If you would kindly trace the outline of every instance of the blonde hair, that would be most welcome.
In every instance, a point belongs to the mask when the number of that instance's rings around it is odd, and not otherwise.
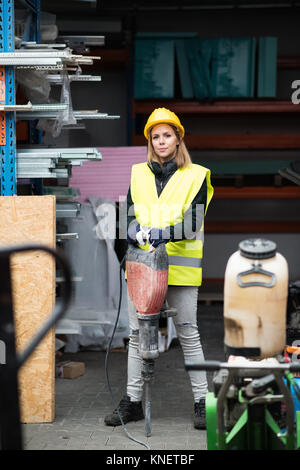
[[[190,155],[183,140],[180,135],[179,129],[175,126],[171,124],[167,123],[165,123],[173,129],[177,138],[178,142],[175,158],[178,168],[188,167],[192,162]],[[158,163],[162,166],[162,164],[159,158],[155,152],[152,144],[151,133],[154,126],[152,126],[148,132],[148,143],[147,158],[147,162],[151,164],[154,161]]]

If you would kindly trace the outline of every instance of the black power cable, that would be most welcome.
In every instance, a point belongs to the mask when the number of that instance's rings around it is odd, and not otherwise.
[[[115,333],[119,319],[121,307],[122,295],[122,268],[125,261],[126,255],[125,255],[120,263],[120,286],[119,303],[118,308],[117,315],[111,338],[107,347],[105,359],[105,371],[106,379],[108,387],[111,397],[113,405],[117,411],[123,428],[128,437],[132,440],[144,446],[149,450],[151,450],[149,445],[146,443],[138,440],[131,435],[126,427],[121,415],[119,408],[116,404],[110,384],[108,373],[108,364],[109,354],[112,343]]]

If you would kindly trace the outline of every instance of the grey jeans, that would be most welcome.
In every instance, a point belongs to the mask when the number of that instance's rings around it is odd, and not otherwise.
[[[166,298],[169,306],[177,309],[177,314],[173,319],[179,341],[182,348],[185,360],[196,363],[204,360],[204,357],[197,325],[197,309],[198,287],[188,286],[169,286]],[[138,332],[139,326],[135,308],[128,294],[129,325],[130,329],[128,357],[127,395],[134,401],[141,401],[143,392],[143,381],[141,377],[141,368],[142,362],[139,353],[139,339]],[[203,371],[188,371],[195,403],[201,398],[204,398],[208,390],[207,387],[206,373]]]

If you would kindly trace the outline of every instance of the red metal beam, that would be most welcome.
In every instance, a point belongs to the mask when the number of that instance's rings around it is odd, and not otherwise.
[[[189,149],[218,149],[222,150],[229,149],[300,149],[300,133],[278,134],[270,134],[260,133],[258,134],[204,134],[186,135],[184,140]],[[133,145],[139,146],[146,145],[146,141],[143,135],[133,135]]]
[[[300,68],[300,57],[278,57],[277,62],[277,66],[278,68],[287,69],[296,69]]]
[[[269,222],[261,221],[206,221],[204,229],[206,233],[254,233],[258,234],[267,233],[300,233],[300,221],[284,221],[284,223],[280,221],[267,221]]]
[[[214,191],[214,198],[217,199],[280,199],[296,199],[300,198],[300,186],[283,186],[279,187],[269,186],[249,186],[237,188],[238,187],[215,186]]]
[[[139,114],[150,114],[154,108],[161,107],[165,107],[170,108],[173,112],[181,114],[238,114],[261,113],[300,113],[300,106],[295,105],[291,101],[281,100],[239,100],[233,101],[233,100],[205,102],[176,100],[163,100],[151,101],[144,100],[142,101],[135,101],[133,105],[134,113]]]

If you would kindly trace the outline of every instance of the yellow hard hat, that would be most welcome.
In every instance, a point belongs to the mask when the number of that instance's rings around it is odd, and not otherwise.
[[[148,119],[144,129],[144,134],[147,140],[148,138],[148,133],[150,128],[156,125],[161,124],[170,124],[176,126],[179,130],[181,138],[183,138],[185,133],[184,127],[182,125],[179,119],[175,113],[163,107],[164,108],[156,108],[151,114]]]

